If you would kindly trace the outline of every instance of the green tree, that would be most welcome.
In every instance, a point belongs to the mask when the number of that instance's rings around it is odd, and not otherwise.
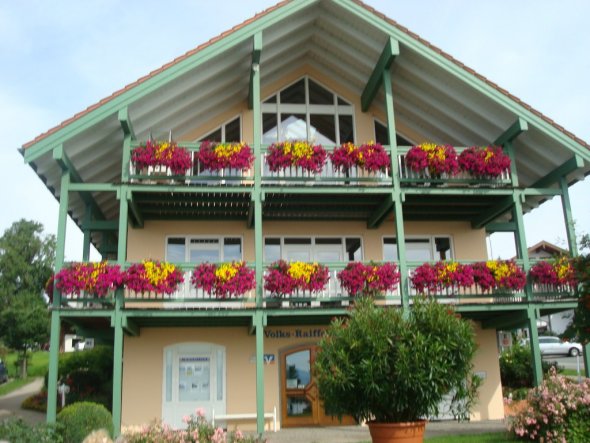
[[[49,319],[46,305],[43,295],[44,285],[53,272],[56,242],[54,235],[43,235],[43,227],[40,223],[21,219],[10,226],[0,238],[0,302],[3,307],[0,314],[0,336],[6,345],[18,351],[21,364],[21,375],[26,376],[27,350],[47,340],[49,327]]]
[[[575,311],[574,320],[574,328],[580,340],[584,343],[590,342],[590,253],[577,257],[575,264],[577,273],[576,273],[579,283],[579,298],[578,305]]]
[[[37,222],[21,219],[10,226],[0,238],[0,302],[5,306],[12,303],[20,294],[37,294],[41,295],[46,282],[52,274],[55,257],[56,240],[54,235],[43,235],[43,225]]]

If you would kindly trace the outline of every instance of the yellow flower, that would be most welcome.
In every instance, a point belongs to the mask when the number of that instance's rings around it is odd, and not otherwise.
[[[175,266],[169,263],[156,263],[152,261],[143,261],[146,276],[151,284],[155,286],[159,285],[161,282],[165,281],[167,277],[175,271]]]
[[[311,276],[315,273],[318,268],[318,263],[309,263],[301,262],[297,261],[290,264],[288,271],[289,276],[297,280],[304,279],[305,283],[309,283]]]
[[[224,282],[231,280],[238,272],[238,267],[242,264],[240,263],[236,264],[232,263],[224,263],[218,267],[215,272],[215,276]]]
[[[286,155],[291,154],[295,160],[299,159],[304,158],[310,159],[313,154],[313,148],[308,142],[302,141],[297,141],[293,142],[289,141],[283,142],[283,153]]]
[[[217,145],[214,149],[215,155],[220,158],[228,159],[235,155],[239,153],[245,144],[244,141],[240,143],[224,143]]]

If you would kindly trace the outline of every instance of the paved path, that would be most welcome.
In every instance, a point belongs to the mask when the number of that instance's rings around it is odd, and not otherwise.
[[[33,382],[18,389],[4,396],[0,396],[0,420],[10,417],[19,417],[28,423],[33,424],[45,421],[45,414],[40,412],[21,409],[20,405],[25,399],[41,390],[43,386],[43,378],[36,378]]]
[[[268,443],[349,443],[370,442],[369,428],[361,426],[344,426],[340,427],[292,428],[281,429],[278,433],[266,432],[265,437]],[[485,421],[460,423],[452,421],[436,422],[429,422],[426,427],[426,437],[430,437],[446,435],[474,434],[492,432],[501,432],[507,429],[503,420],[491,420]]]

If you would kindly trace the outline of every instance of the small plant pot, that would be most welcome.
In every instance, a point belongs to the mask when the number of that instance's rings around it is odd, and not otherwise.
[[[424,436],[426,421],[422,420],[417,422],[397,423],[386,423],[368,422],[368,425],[373,443],[422,443],[424,439]]]

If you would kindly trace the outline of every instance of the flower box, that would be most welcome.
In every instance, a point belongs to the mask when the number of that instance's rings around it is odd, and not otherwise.
[[[165,294],[169,295],[177,291],[179,285],[184,282],[183,272],[174,265],[169,263],[150,260],[145,260],[140,263],[136,263],[132,265],[126,270],[124,281],[125,285],[128,289],[137,293],[148,293],[152,292],[161,295]]]
[[[456,151],[451,145],[439,145],[432,143],[423,143],[423,144],[411,147],[405,157],[405,163],[407,167],[421,178],[433,178],[438,179],[444,177],[453,177],[457,175],[459,168]]]
[[[475,284],[479,286],[483,292],[491,291],[500,292],[507,292],[520,291],[525,287],[527,279],[524,270],[513,260],[491,260],[484,262],[479,262],[472,265]]]
[[[343,173],[348,173],[353,167],[357,167],[369,172],[385,172],[391,165],[391,159],[381,144],[370,142],[358,146],[351,143],[346,143],[334,149],[329,155],[333,167],[335,171],[339,171]]]
[[[145,175],[144,173],[156,175],[169,175],[168,172],[172,175],[184,175],[188,170],[192,168],[192,158],[190,153],[187,149],[178,147],[175,142],[163,141],[156,141],[148,140],[145,144],[134,148],[131,153],[131,161],[137,171]]]
[[[251,169],[254,161],[254,156],[251,147],[244,142],[236,143],[214,143],[209,141],[205,141],[201,143],[197,156],[201,170],[207,170],[215,172],[227,169],[232,169],[244,171]]]
[[[365,264],[358,262],[351,262],[341,271],[336,275],[342,288],[347,291],[350,296],[371,295],[382,294],[386,292],[395,290],[400,280],[400,276],[397,267],[394,263],[374,264]]]
[[[572,292],[577,284],[577,280],[574,267],[571,259],[566,256],[561,256],[551,261],[540,261],[533,265],[530,271],[531,280],[535,285],[535,290],[543,292]]]
[[[279,260],[271,264],[264,278],[264,289],[275,296],[291,295],[297,291],[308,291],[312,293],[319,292],[325,289],[329,279],[329,271],[327,267],[316,263],[299,262],[299,261],[289,263],[283,260]]]
[[[255,288],[255,271],[247,267],[244,261],[238,262],[224,263],[219,265],[208,263],[203,263],[195,267],[191,278],[191,282],[197,289],[201,289],[206,293],[210,295],[214,295],[218,298],[229,298],[242,296]]]
[[[95,263],[73,263],[62,269],[48,282],[47,289],[53,296],[53,284],[62,295],[69,296],[81,296],[85,295],[102,298],[113,292],[122,286],[124,281],[124,274],[118,265],[110,265],[105,261]]]
[[[414,270],[410,280],[414,288],[420,293],[430,293],[437,294],[448,293],[451,289],[452,295],[456,295],[455,293],[458,289],[471,287],[474,283],[474,279],[473,270],[470,265],[466,265],[455,262],[440,261],[433,264],[425,263]]]
[[[296,167],[311,173],[320,173],[326,162],[327,154],[324,148],[320,145],[313,145],[305,141],[286,141],[284,142],[274,143],[269,146],[266,156],[266,161],[271,172],[275,172],[289,168]]]
[[[460,169],[470,174],[473,178],[482,179],[496,179],[509,171],[511,163],[510,157],[504,153],[500,146],[491,146],[484,147],[470,147],[461,152],[458,159]]]

